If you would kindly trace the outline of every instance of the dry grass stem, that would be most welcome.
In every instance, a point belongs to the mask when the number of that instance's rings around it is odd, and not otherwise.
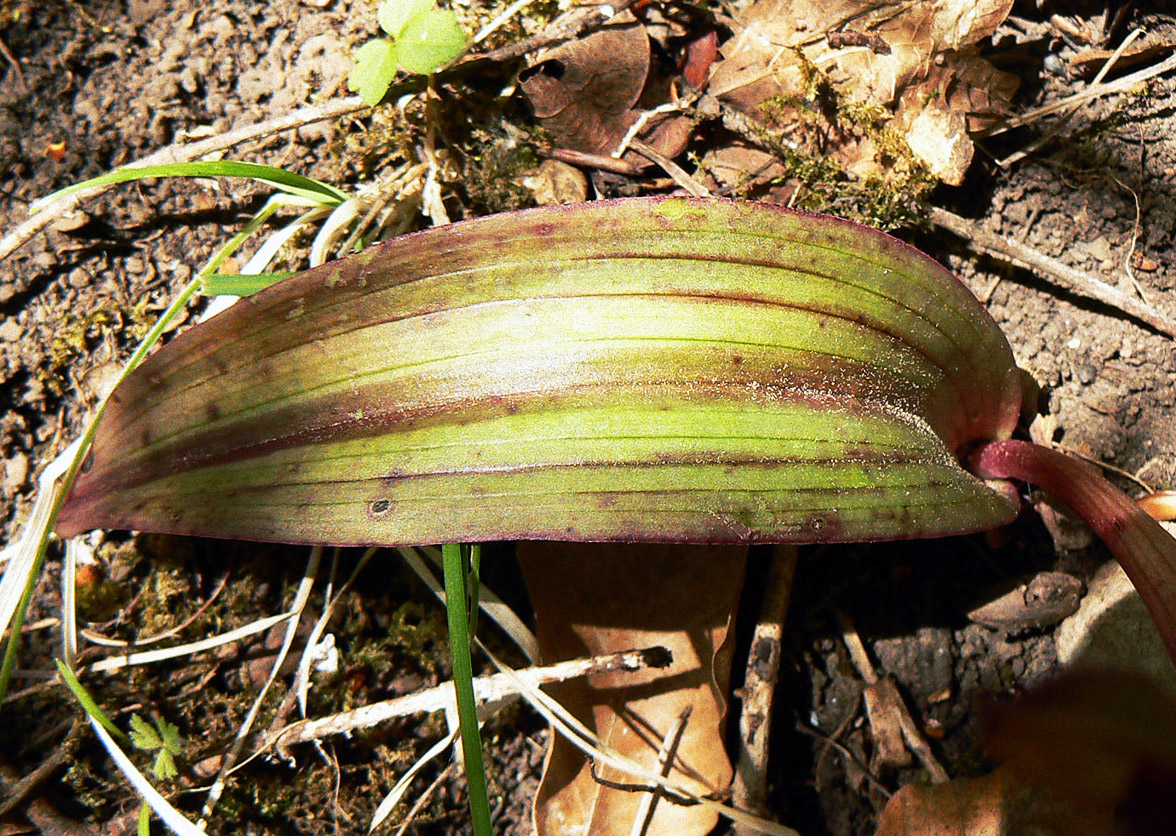
[[[1007,167],[1031,154],[1051,141],[1062,131],[1082,105],[1077,103],[1067,110],[1062,116],[1048,131],[1024,148],[997,162],[1002,167]],[[1143,33],[1143,29],[1134,29],[1107,60],[1090,84],[1091,89],[1097,87],[1129,46]]]
[[[1127,92],[1142,83],[1176,69],[1176,55],[1172,55],[1160,63],[1112,81],[1097,86],[1093,85],[1082,91],[1014,117],[993,128],[977,133],[977,137],[983,138],[997,135],[1016,128],[1031,124],[1043,118],[1066,110],[1072,107],[1104,96]]]
[[[400,697],[375,703],[327,717],[296,722],[282,729],[270,737],[266,747],[272,746],[284,757],[289,757],[289,746],[377,725],[390,719],[420,713],[428,713],[449,709],[454,699],[452,683],[447,683]],[[648,648],[574,660],[543,667],[524,669],[511,674],[501,673],[474,678],[475,698],[484,703],[492,703],[519,696],[518,678],[535,687],[548,683],[565,681],[605,671],[635,671],[660,664],[665,656],[661,648]]]
[[[673,769],[675,759],[693,707],[687,704],[663,739],[658,749],[658,766],[663,777],[668,777]],[[658,804],[665,793],[661,788],[653,788],[643,796],[639,805],[631,831],[631,836],[646,836]]]

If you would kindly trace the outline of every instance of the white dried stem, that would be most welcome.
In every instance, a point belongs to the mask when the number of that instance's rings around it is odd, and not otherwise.
[[[374,726],[391,719],[413,714],[440,711],[450,707],[454,699],[452,683],[448,683],[327,717],[297,722],[280,731],[268,741],[283,757],[288,757],[288,748],[296,744]],[[638,671],[659,660],[659,648],[629,651],[568,661],[548,666],[521,670],[512,675],[502,673],[478,677],[473,680],[475,697],[481,703],[496,702],[517,696],[520,692],[515,676],[536,687],[548,683],[565,681],[596,673],[610,671]]]

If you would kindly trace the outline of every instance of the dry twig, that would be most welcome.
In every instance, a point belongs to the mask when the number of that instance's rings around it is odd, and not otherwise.
[[[281,756],[289,758],[289,747],[298,743],[318,740],[327,736],[346,733],[361,728],[367,728],[390,719],[411,714],[443,710],[452,704],[454,697],[452,683],[445,684],[327,717],[296,722],[269,737],[266,748],[272,745]],[[497,674],[474,678],[475,697],[482,702],[496,701],[517,695],[519,691],[517,681],[520,677],[533,685],[563,681],[605,671],[634,671],[649,667],[659,667],[665,664],[666,650],[655,647],[563,662],[540,668],[525,669],[509,674]]]
[[[871,725],[877,743],[879,733],[886,734],[879,727],[880,720],[897,722],[901,737],[907,748],[917,756],[920,762],[930,775],[932,783],[945,783],[951,778],[934,755],[915,722],[892,679],[879,677],[857,632],[850,617],[844,613],[839,613],[843,638],[853,664],[868,686],[863,695]]]
[[[798,554],[797,546],[785,545],[774,549],[768,568],[763,599],[748,658],[744,684],[741,690],[740,736],[731,801],[738,808],[760,815],[766,813],[768,743],[771,727],[771,708],[779,674],[783,628],[791,595]],[[737,836],[744,836],[751,833],[750,829],[736,823],[734,830]]]

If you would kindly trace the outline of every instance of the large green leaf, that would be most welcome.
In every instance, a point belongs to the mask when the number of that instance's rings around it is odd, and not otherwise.
[[[885,234],[846,222],[745,203],[658,198],[601,202],[492,216],[408,236],[284,280],[171,342],[119,386],[58,526],[63,535],[105,526],[293,542],[396,544],[504,539],[634,540],[711,542],[822,541],[926,536],[986,528],[1012,518],[1013,503],[961,468],[956,457],[969,445],[1009,436],[1020,406],[1019,382],[1008,344],[986,312],[957,280],[930,259]]]

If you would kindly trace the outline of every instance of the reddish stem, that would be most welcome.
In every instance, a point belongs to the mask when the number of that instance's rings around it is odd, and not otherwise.
[[[1176,540],[1137,504],[1105,479],[1093,467],[1049,448],[1023,441],[1003,440],[985,444],[970,456],[970,466],[981,478],[1011,478],[1033,483],[1059,498],[1083,518],[1108,546],[1136,588],[1157,626],[1172,659],[1176,664]]]

